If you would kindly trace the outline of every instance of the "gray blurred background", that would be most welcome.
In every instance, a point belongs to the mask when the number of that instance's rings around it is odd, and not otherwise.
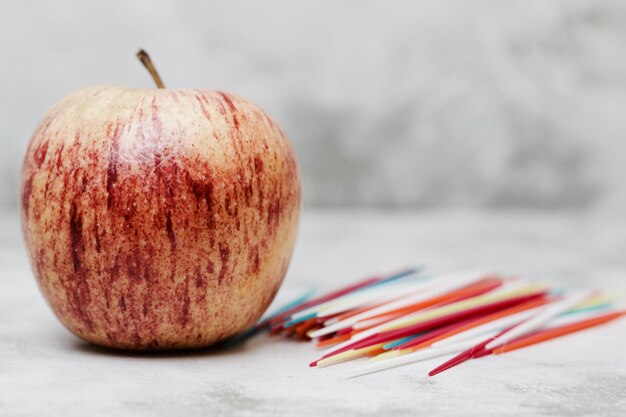
[[[152,80],[133,55],[139,46],[148,49],[168,87],[215,88],[242,95],[258,103],[277,119],[295,143],[304,176],[305,204],[312,206],[362,206],[404,208],[448,208],[452,207],[570,209],[598,212],[626,210],[626,2],[618,0],[518,1],[287,1],[86,1],[82,0],[18,1],[0,0],[0,205],[5,212],[15,210],[20,163],[27,143],[38,121],[53,104],[71,91],[95,84],[117,84],[135,87],[152,86]]]

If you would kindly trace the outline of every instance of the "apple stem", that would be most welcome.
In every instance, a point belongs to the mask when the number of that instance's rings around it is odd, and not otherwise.
[[[140,48],[136,54],[136,55],[148,71],[154,80],[158,88],[161,89],[165,88],[165,87],[150,57],[147,52]]]

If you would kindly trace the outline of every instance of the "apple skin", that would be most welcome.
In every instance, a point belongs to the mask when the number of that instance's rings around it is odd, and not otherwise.
[[[263,110],[245,99],[217,91],[160,89],[142,90],[100,86],[79,91],[60,102],[46,115],[31,139],[23,165],[20,192],[22,226],[31,265],[43,295],[62,323],[75,335],[96,345],[133,350],[150,350],[205,347],[240,332],[257,321],[273,299],[287,271],[296,238],[300,207],[300,177],[293,148],[283,131]]]

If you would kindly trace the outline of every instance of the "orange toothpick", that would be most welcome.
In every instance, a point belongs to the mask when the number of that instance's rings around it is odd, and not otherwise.
[[[330,346],[339,343],[349,340],[351,338],[351,334],[347,333],[348,334],[344,334],[332,337],[332,338],[321,341],[317,343],[316,347],[318,348],[322,348]]]
[[[460,326],[417,345],[406,347],[413,351],[421,349],[431,345],[439,341],[487,323],[508,316],[546,304],[552,300],[544,296],[497,312],[472,321],[464,325]],[[400,345],[398,349],[403,349]]]
[[[495,354],[501,354],[546,341],[606,323],[626,315],[626,311],[617,311],[565,325],[545,330],[517,339],[497,348],[492,352]]]
[[[499,278],[489,277],[459,289],[423,301],[367,318],[372,319],[385,316],[396,317],[413,313],[427,308],[436,306],[441,304],[448,303],[459,300],[472,297],[496,288],[502,284],[502,280]]]

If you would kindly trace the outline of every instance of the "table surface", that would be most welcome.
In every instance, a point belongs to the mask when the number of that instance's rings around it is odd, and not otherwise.
[[[319,354],[312,345],[263,335],[232,351],[212,350],[156,355],[131,355],[98,349],[79,341],[58,323],[40,296],[26,259],[16,217],[0,216],[0,416],[109,416],[113,415],[160,416],[336,415],[348,416],[449,415],[623,416],[626,409],[626,320],[505,355],[473,361],[431,379],[425,373],[446,358],[434,360],[360,378],[345,379],[346,371],[361,364],[353,363],[312,370],[306,365]],[[625,288],[626,264],[626,223],[599,215],[556,212],[376,212],[346,211],[304,211],[295,258],[276,301],[277,305],[309,288],[330,289],[377,272],[386,272],[416,262],[442,269],[486,267],[495,271],[554,281],[572,288],[596,287],[607,289]]]

